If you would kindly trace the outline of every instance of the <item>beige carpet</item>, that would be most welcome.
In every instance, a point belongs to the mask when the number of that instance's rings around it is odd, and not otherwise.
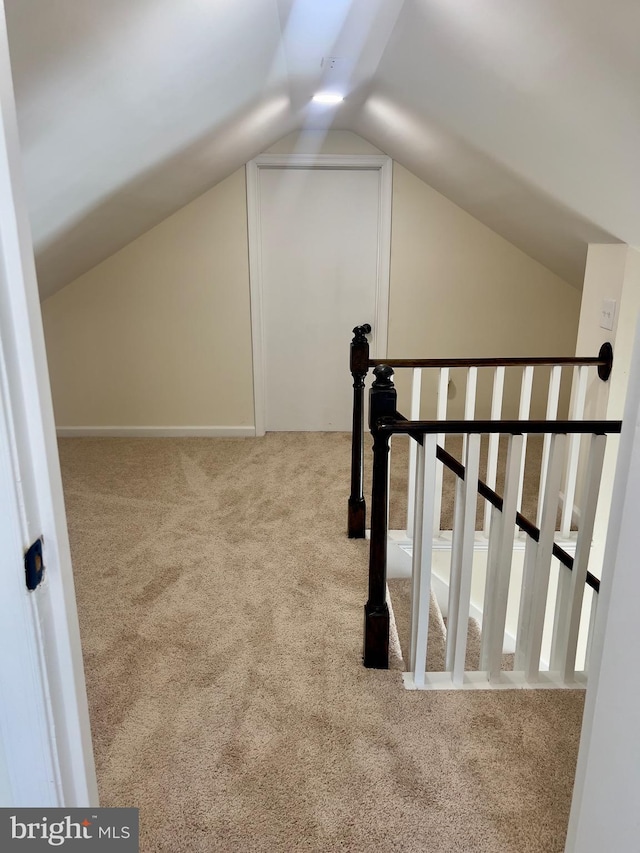
[[[143,851],[258,851],[476,851],[484,853],[552,853],[563,849],[582,709],[580,692],[412,693],[402,690],[399,671],[367,671],[360,665],[362,608],[366,595],[367,544],[345,538],[350,439],[345,434],[273,434],[259,440],[148,440],[68,439],[60,442],[101,800],[104,806],[139,806]]]

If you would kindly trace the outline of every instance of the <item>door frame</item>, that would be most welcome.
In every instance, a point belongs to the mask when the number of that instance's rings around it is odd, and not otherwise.
[[[260,155],[246,164],[250,296],[253,368],[255,436],[264,436],[266,421],[265,367],[262,258],[261,253],[261,203],[259,173],[261,169],[318,169],[379,171],[378,199],[379,203],[377,244],[377,271],[374,326],[376,330],[375,344],[372,348],[372,358],[385,358],[387,351],[390,275],[392,194],[392,159],[385,155]],[[348,338],[345,336],[345,382],[348,375]]]
[[[4,514],[0,526],[0,787],[0,805],[7,807],[83,807],[99,804],[71,560],[33,250],[24,183],[3,2],[0,0],[0,505]],[[25,580],[24,552],[37,539],[41,539],[45,575],[38,588],[29,593]]]

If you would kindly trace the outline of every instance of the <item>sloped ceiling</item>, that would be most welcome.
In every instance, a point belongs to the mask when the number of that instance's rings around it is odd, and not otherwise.
[[[637,47],[640,18],[639,0],[352,0],[5,0],[24,165],[41,291],[44,298],[172,213],[293,129],[341,127],[361,135],[575,286],[581,286],[587,242],[640,242],[640,52]],[[347,96],[339,108],[314,105],[310,96],[320,87],[340,89]]]

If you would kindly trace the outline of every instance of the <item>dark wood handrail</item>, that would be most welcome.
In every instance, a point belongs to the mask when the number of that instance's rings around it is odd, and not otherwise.
[[[445,420],[410,421],[400,415],[400,418],[386,417],[379,419],[373,428],[387,434],[411,434],[434,434],[442,433],[453,434],[607,434],[618,434],[621,430],[622,421],[584,420]]]
[[[567,356],[549,357],[508,357],[500,358],[488,357],[482,358],[422,359],[391,359],[387,358],[373,359],[368,359],[368,367],[374,367],[381,365],[387,365],[394,368],[457,368],[480,367],[515,367],[538,366],[597,366],[600,378],[606,381],[609,377],[611,371],[613,359],[613,351],[610,343],[606,342],[600,349],[598,356],[590,357],[571,357]]]
[[[372,367],[384,364],[394,367],[422,368],[459,367],[538,366],[569,365],[579,366],[586,365],[598,365],[605,364],[604,360],[597,357],[564,357],[541,357],[521,358],[517,357],[505,358],[466,358],[444,359],[400,359],[384,358],[368,360],[368,365]]]

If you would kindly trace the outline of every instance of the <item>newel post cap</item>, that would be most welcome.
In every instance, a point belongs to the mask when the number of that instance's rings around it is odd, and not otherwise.
[[[373,371],[375,378],[372,387],[379,388],[389,388],[393,387],[393,379],[394,371],[392,367],[386,364],[376,365]]]

